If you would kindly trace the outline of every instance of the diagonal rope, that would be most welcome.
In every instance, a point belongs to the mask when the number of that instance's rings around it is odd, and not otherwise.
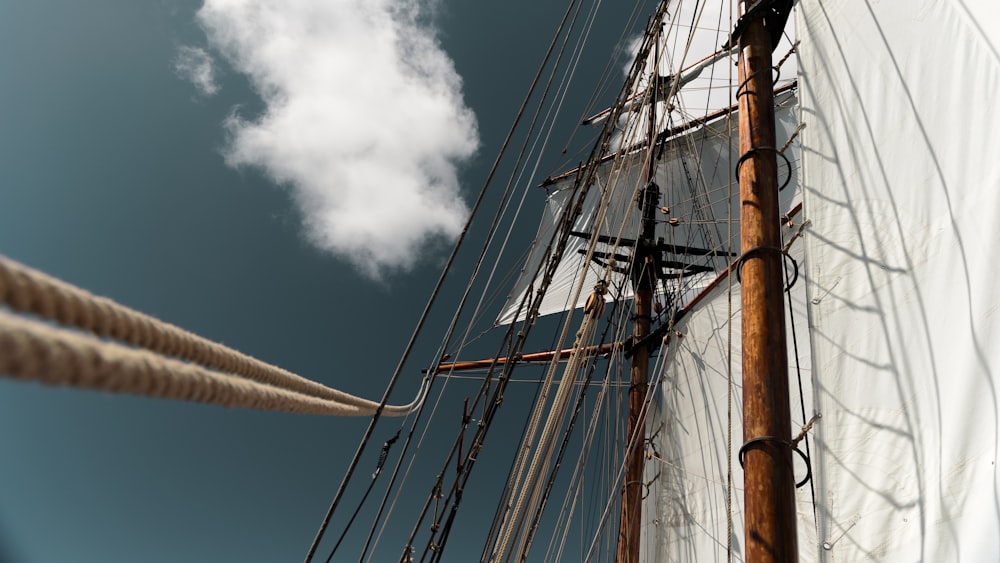
[[[114,339],[165,356],[175,357],[204,367],[305,395],[371,410],[378,406],[377,402],[360,398],[307,379],[120,304],[110,299],[94,295],[87,291],[0,255],[0,301],[15,311],[34,315],[89,332],[99,337]],[[408,406],[386,407],[387,411],[396,414],[407,414]]]
[[[349,404],[264,384],[233,375],[218,372],[190,363],[163,357],[153,352],[102,340],[94,336],[0,311],[0,373],[18,379],[38,381],[45,384],[71,386],[99,390],[271,411],[307,414],[343,416],[367,416],[373,414],[379,404],[369,401],[365,404]],[[398,417],[407,412],[393,412]]]

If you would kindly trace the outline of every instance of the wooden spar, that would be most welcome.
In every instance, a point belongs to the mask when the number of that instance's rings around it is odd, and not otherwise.
[[[630,375],[628,425],[626,440],[632,440],[625,456],[626,469],[622,502],[617,561],[621,563],[639,563],[641,508],[643,481],[645,435],[644,420],[642,416],[647,387],[649,355],[649,345],[641,345],[634,350]],[[641,342],[650,332],[652,289],[649,275],[644,275],[635,291],[635,318],[633,331],[636,342]],[[653,265],[647,263],[646,270]]]
[[[733,105],[728,107],[717,110],[702,117],[691,119],[678,125],[657,134],[657,146],[678,134],[707,124],[738,110],[738,105]],[[541,187],[546,187],[577,174],[581,172],[582,168],[576,167],[565,171],[557,175],[546,178],[541,184]],[[775,95],[797,88],[797,80],[774,89]],[[598,164],[609,162],[623,155],[619,151],[606,155],[599,160]],[[644,149],[647,145],[645,141],[630,148],[638,151]]]
[[[440,363],[436,369],[437,373],[489,368],[494,365],[503,365],[512,359],[507,357],[500,357],[480,360],[446,363]],[[518,355],[513,359],[520,363],[548,361],[557,356],[561,360],[569,357],[574,349],[569,348],[561,350],[538,352]],[[584,356],[595,356],[609,354],[623,347],[623,343],[618,342],[584,347],[582,351]]]
[[[782,265],[779,214],[772,76],[771,38],[762,17],[749,21],[739,38],[739,78],[741,87],[738,91],[740,146],[742,164],[739,168],[742,266],[742,287],[743,424],[745,449],[744,482],[746,563],[777,563],[796,562],[798,556],[794,498],[795,485],[791,449],[785,442],[791,439]],[[743,14],[750,9],[751,0],[743,0]]]
[[[645,449],[644,405],[647,392],[650,345],[639,345],[634,348],[630,376],[628,421],[626,439],[628,446],[623,462],[625,466],[617,551],[617,563],[638,563],[640,556],[641,513]],[[650,333],[652,314],[652,300],[656,276],[660,269],[660,252],[655,240],[655,216],[659,203],[659,188],[654,184],[655,170],[653,141],[656,131],[656,92],[654,87],[649,100],[647,155],[645,170],[645,185],[640,194],[640,207],[642,215],[642,231],[635,245],[631,267],[634,290],[634,312],[633,342],[642,344]],[[659,34],[653,39],[653,50],[651,76],[658,74],[659,49]]]

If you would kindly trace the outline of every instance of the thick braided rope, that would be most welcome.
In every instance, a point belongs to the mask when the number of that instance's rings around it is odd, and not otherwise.
[[[205,367],[317,398],[368,409],[377,408],[378,403],[360,398],[306,379],[273,365],[266,363],[105,298],[98,296],[0,255],[0,301],[16,311],[33,314],[104,337],[128,343],[163,355],[183,359]],[[405,412],[406,407],[386,406],[383,412],[387,414]]]
[[[342,416],[369,416],[375,413],[378,404],[358,405],[315,397],[207,369],[198,365],[163,357],[150,351],[101,340],[93,336],[0,311],[0,373],[14,378],[40,381],[45,384],[72,386],[107,391],[264,410],[306,414]],[[406,413],[388,412],[387,416],[400,416]]]

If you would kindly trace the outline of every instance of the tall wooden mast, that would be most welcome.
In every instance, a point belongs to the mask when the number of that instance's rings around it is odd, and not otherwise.
[[[660,193],[655,181],[654,143],[656,135],[656,115],[659,35],[657,34],[652,43],[653,54],[650,75],[650,90],[647,134],[648,138],[644,189],[640,192],[641,232],[635,243],[631,267],[631,276],[634,292],[634,314],[632,362],[630,371],[629,406],[626,440],[630,440],[624,461],[626,465],[621,510],[617,556],[617,563],[639,563],[640,549],[641,513],[645,451],[644,403],[648,387],[648,369],[650,349],[646,340],[650,333],[652,318],[652,296],[660,269],[662,252],[655,239],[656,210],[659,204]],[[659,20],[652,23],[659,29]]]
[[[739,78],[741,86],[738,92],[741,164],[739,168],[742,269],[742,342],[743,376],[745,504],[745,548],[747,563],[784,563],[797,561],[797,549],[792,452],[788,444],[791,437],[783,297],[784,288],[778,203],[775,127],[772,81],[772,34],[762,16],[749,15],[737,28],[739,36]],[[751,0],[742,0],[742,12],[749,13]]]

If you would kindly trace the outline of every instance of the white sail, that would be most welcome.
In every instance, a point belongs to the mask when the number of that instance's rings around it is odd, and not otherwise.
[[[650,486],[644,507],[643,552],[646,561],[726,562],[730,546],[736,562],[744,559],[743,474],[737,457],[742,441],[741,313],[739,283],[735,276],[723,275],[692,304],[689,311],[676,325],[677,332],[671,338],[661,370],[660,402],[647,426],[652,456],[645,469]],[[808,409],[803,413],[800,390],[807,406],[812,403],[805,283],[800,278],[790,289],[792,307],[785,310],[788,333],[790,402],[793,428],[801,428],[814,413]],[[800,545],[814,544],[815,530],[810,486],[804,485],[797,493]],[[799,231],[802,216],[794,214],[792,226],[783,227],[783,237],[787,244]],[[802,266],[804,241],[796,239],[789,248],[789,256]],[[804,480],[809,469],[800,459],[796,459],[796,479]],[[732,507],[731,522],[727,517],[727,491],[731,491]],[[788,274],[791,279],[795,268],[787,259]],[[731,463],[732,489],[726,478]],[[815,560],[804,556],[801,561]]]
[[[738,226],[730,230],[725,221],[739,212],[730,205],[730,196],[738,191],[734,176],[738,155],[738,136],[734,111],[730,118],[723,117],[668,141],[657,164],[655,181],[662,193],[659,205],[670,209],[665,213],[658,213],[657,236],[680,252],[666,252],[666,260],[689,266],[686,272],[679,267],[667,268],[669,289],[690,296],[713,279],[731,260],[729,253],[738,252]],[[643,150],[602,163],[572,231],[625,239],[625,244],[597,243],[598,256],[588,263],[584,255],[590,240],[573,234],[538,310],[542,316],[583,306],[593,287],[604,274],[607,255],[618,255],[617,265],[626,269],[631,250],[626,241],[636,239],[640,228],[640,211],[636,201],[637,189],[642,187]],[[534,278],[547,254],[572,194],[578,172],[559,179],[552,185],[539,229],[520,276],[497,319],[497,324],[506,324],[525,315],[517,312],[528,291],[534,291],[540,283]],[[791,137],[798,125],[794,92],[785,92],[776,98],[777,141],[782,144]],[[612,274],[608,301],[631,297],[632,290],[627,274]],[[586,276],[579,300],[574,303],[573,296],[581,275]],[[790,154],[791,172],[789,186],[795,185],[796,156]],[[790,187],[782,192],[786,207],[795,190]],[[788,177],[789,171],[783,165],[779,173],[782,179]],[[604,206],[607,218],[595,224]],[[698,255],[701,250],[716,252],[714,256]]]
[[[828,561],[1000,561],[1000,483],[996,469],[1000,447],[1000,314],[1000,286],[996,282],[1000,237],[995,217],[1000,208],[1000,163],[995,138],[999,123],[994,109],[1000,89],[1000,9],[994,0],[951,2],[913,1],[805,0],[799,4],[799,58],[803,135],[804,208],[811,223],[806,240],[817,411],[822,413],[813,461],[817,488],[819,547],[800,542],[803,550],[814,549]]]
[[[810,434],[815,500],[806,486],[798,492],[800,561],[1000,561],[1000,482],[996,469],[1000,440],[1000,352],[993,344],[1000,336],[996,312],[1000,307],[993,257],[1000,251],[1000,234],[991,218],[1000,208],[1000,167],[991,138],[997,118],[967,110],[990,108],[1000,88],[1000,19],[992,1],[961,4],[806,0],[799,5],[799,78],[802,118],[803,211],[795,222],[809,224],[791,252],[801,260],[803,279],[792,291],[798,362],[803,364],[805,415],[799,404],[793,341],[789,342],[793,429],[814,413],[823,415]],[[652,481],[644,525],[644,555],[651,561],[727,561],[726,479],[729,414],[727,366],[736,374],[732,406],[733,560],[743,560],[742,475],[736,456],[741,443],[739,290],[723,284],[706,293],[677,326],[683,337],[672,341],[663,370],[662,401],[648,427],[657,451],[647,474]],[[732,317],[732,361],[727,358]]]

